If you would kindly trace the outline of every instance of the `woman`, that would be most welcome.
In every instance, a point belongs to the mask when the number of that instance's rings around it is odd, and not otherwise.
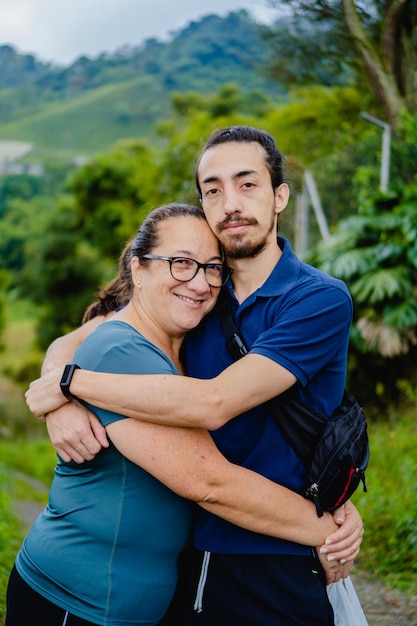
[[[29,622],[47,625],[85,626],[96,624],[114,626],[138,625],[155,626],[163,618],[175,590],[177,574],[177,557],[185,544],[191,527],[193,508],[191,500],[234,523],[254,530],[311,545],[319,545],[336,527],[330,515],[317,519],[312,503],[248,470],[230,464],[216,449],[207,431],[145,424],[118,414],[88,406],[106,427],[112,445],[91,461],[79,465],[60,459],[57,465],[48,503],[24,541],[9,582],[6,626],[26,626]],[[187,331],[195,327],[214,305],[220,288],[228,278],[229,270],[223,264],[218,242],[206,223],[203,212],[195,207],[173,204],[158,208],[147,217],[132,244],[131,261],[132,293],[128,304],[108,321],[100,325],[78,349],[75,358],[81,367],[105,372],[181,374],[180,348]],[[184,397],[184,412],[188,402]]]

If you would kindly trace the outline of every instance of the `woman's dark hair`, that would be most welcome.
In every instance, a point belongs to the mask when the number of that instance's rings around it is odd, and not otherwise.
[[[158,208],[149,213],[143,222],[135,238],[132,243],[132,257],[137,255],[140,259],[144,255],[152,252],[159,242],[159,231],[158,227],[161,222],[171,218],[190,216],[206,221],[205,215],[202,208],[187,204],[171,203]],[[148,260],[142,259],[141,262],[145,266]]]
[[[131,248],[133,240],[131,240],[126,245],[121,254],[119,261],[119,271],[117,276],[99,291],[96,295],[97,300],[88,306],[82,318],[82,324],[98,316],[105,316],[123,306],[130,300],[132,293],[132,283],[130,263],[132,257]]]
[[[270,173],[272,186],[274,190],[283,182],[283,157],[275,142],[274,138],[265,131],[253,127],[245,126],[234,126],[215,131],[209,138],[204,145],[197,162],[195,173],[195,181],[199,197],[201,197],[201,189],[198,178],[198,170],[201,158],[207,150],[213,147],[224,143],[235,142],[247,143],[256,142],[264,149],[266,156],[265,161]]]
[[[119,271],[117,277],[111,281],[97,293],[97,300],[86,309],[82,320],[82,324],[98,316],[105,316],[128,303],[132,295],[133,287],[131,273],[131,259],[135,256],[140,257],[151,252],[159,244],[159,224],[167,219],[179,217],[190,216],[206,221],[203,210],[199,207],[186,204],[172,203],[160,207],[150,212],[143,222],[135,238],[128,242],[122,252],[119,261]],[[142,266],[148,264],[149,260],[141,259]]]

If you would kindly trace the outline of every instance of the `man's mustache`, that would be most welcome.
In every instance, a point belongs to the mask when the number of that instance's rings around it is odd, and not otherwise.
[[[231,224],[246,225],[253,225],[257,224],[257,220],[254,218],[247,218],[232,216],[227,216],[223,221],[218,223],[216,226],[217,231],[220,232],[224,230],[227,226]]]

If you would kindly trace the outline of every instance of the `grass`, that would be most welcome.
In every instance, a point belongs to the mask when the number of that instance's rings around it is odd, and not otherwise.
[[[417,471],[417,451],[416,406],[405,408],[402,416],[394,416],[387,422],[370,425],[371,459],[367,474],[368,494],[355,493],[355,501],[363,517],[365,528],[365,536],[358,564],[373,573],[389,585],[409,591],[415,595],[417,591],[417,485],[415,479]]]
[[[26,303],[11,300],[8,305],[7,314],[7,325],[4,336],[5,349],[0,352],[0,531],[0,625],[4,621],[6,587],[9,574],[23,537],[23,531],[18,519],[14,504],[15,500],[27,500],[41,504],[45,504],[45,494],[40,492],[31,482],[22,478],[22,474],[35,478],[48,486],[50,483],[56,458],[55,453],[45,435],[43,425],[39,424],[27,408],[24,399],[25,383],[16,383],[9,377],[11,373],[19,371],[27,359],[40,363],[41,355],[33,348],[34,334],[34,325],[30,318],[33,308]]]
[[[14,437],[24,434],[40,434],[45,428],[39,424],[27,408],[24,398],[24,393],[31,379],[39,375],[42,355],[34,346],[35,335],[33,318],[28,315],[31,311],[27,303],[11,299],[8,303],[6,313],[6,328],[3,338],[5,349],[0,352],[0,439]],[[19,377],[21,372],[27,370],[27,376],[20,382],[16,382],[15,377]]]
[[[8,441],[0,441],[0,456],[2,465],[6,467],[10,470],[21,473],[34,479],[49,487],[51,481],[56,461],[56,452],[52,447],[48,437],[45,434],[32,438]],[[33,493],[28,493],[29,487],[27,481],[23,481],[23,485],[27,485],[22,492],[22,487],[17,480],[13,487],[13,496],[20,498],[33,497]]]
[[[23,538],[23,528],[20,523],[13,503],[17,500],[36,502],[41,505],[46,505],[45,490],[40,491],[31,479],[37,479],[45,485],[46,490],[51,481],[56,459],[56,455],[48,439],[44,437],[34,439],[25,439],[18,441],[0,441],[0,594],[0,624],[2,624],[5,616],[5,600],[8,577]]]

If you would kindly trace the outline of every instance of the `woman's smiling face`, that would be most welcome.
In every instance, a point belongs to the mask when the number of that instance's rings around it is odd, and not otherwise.
[[[161,330],[171,335],[181,335],[196,327],[204,316],[214,307],[219,293],[219,288],[209,286],[202,267],[193,278],[187,282],[176,281],[171,274],[169,261],[156,259],[138,263],[136,258],[132,264],[132,276],[134,284],[141,280],[140,288],[135,291],[141,308]],[[218,241],[205,221],[192,216],[181,216],[167,219],[158,225],[158,244],[151,250],[152,254],[168,257],[185,257],[204,264],[211,263],[223,263]]]

